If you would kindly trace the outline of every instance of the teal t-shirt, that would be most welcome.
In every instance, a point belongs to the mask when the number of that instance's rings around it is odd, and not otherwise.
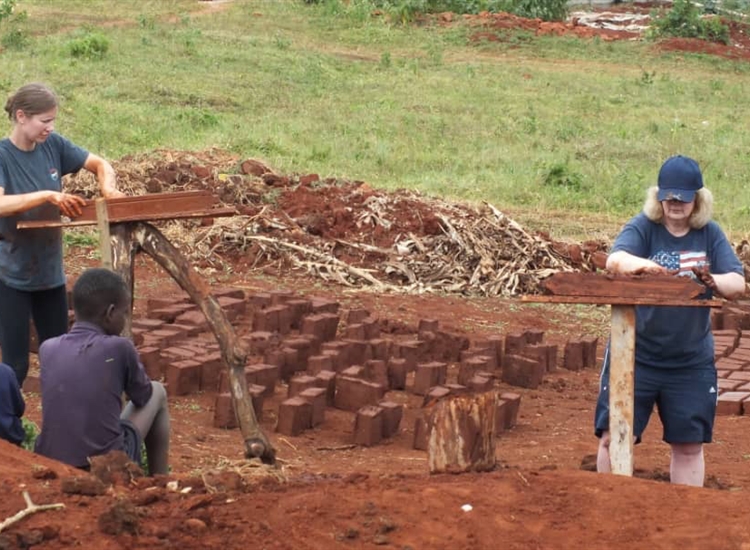
[[[694,277],[690,267],[708,266],[712,274],[723,274],[733,272],[743,274],[743,267],[720,227],[713,220],[701,229],[691,229],[685,236],[675,237],[661,224],[652,222],[642,213],[629,221],[615,240],[612,252],[621,250],[642,258],[647,258],[668,269],[679,271],[680,275]],[[636,363],[659,368],[702,367],[712,364],[714,359],[714,345],[710,322],[710,310],[706,307],[667,307],[637,306],[636,311]],[[712,298],[712,292],[708,290],[701,298]]]
[[[31,229],[17,230],[16,223],[22,220],[60,220],[59,208],[49,202],[17,215],[0,218],[0,280],[9,287],[26,291],[46,290],[66,284],[63,269],[62,232],[60,228]],[[89,153],[58,134],[53,133],[43,142],[30,151],[19,150],[8,138],[0,140],[0,185],[4,190],[5,195],[15,195],[45,190],[60,191],[62,176],[81,170]]]

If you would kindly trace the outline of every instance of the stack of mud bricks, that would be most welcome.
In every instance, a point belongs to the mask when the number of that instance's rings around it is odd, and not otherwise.
[[[730,304],[725,304],[723,308],[712,310],[712,322],[714,341],[714,352],[718,381],[718,389],[717,415],[750,415],[750,303],[741,301]]]

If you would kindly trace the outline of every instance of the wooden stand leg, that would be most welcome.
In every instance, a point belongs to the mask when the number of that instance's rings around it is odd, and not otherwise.
[[[612,305],[610,353],[610,374],[609,378],[610,394],[609,404],[611,441],[609,446],[612,473],[621,475],[632,476],[633,472],[634,418],[634,373],[635,351],[635,306],[627,305]]]
[[[260,458],[264,463],[275,464],[275,451],[270,442],[260,428],[252,406],[247,387],[244,370],[247,352],[241,344],[216,299],[211,295],[207,284],[173,245],[154,227],[145,222],[123,224],[124,229],[118,229],[118,242],[132,243],[130,247],[126,244],[117,245],[115,257],[120,258],[126,256],[132,246],[136,246],[153,258],[188,293],[192,300],[203,312],[219,344],[224,362],[228,369],[231,391],[235,409],[245,445],[245,455],[249,458]],[[132,261],[130,279],[132,288]]]
[[[137,249],[137,243],[134,242],[132,233],[134,224],[130,223],[121,223],[112,225],[108,232],[111,236],[111,254],[112,260],[111,269],[117,273],[123,278],[130,293],[131,301],[129,313],[126,319],[126,323],[121,335],[128,338],[132,338],[132,317],[134,294],[134,260]]]
[[[102,198],[96,198],[95,205],[100,241],[100,250],[102,267],[111,270],[113,265],[112,248],[110,232],[110,226],[109,217],[106,199]]]

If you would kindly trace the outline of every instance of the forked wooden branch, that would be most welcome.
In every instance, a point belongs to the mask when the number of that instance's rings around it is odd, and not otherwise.
[[[238,340],[234,331],[217,301],[210,293],[208,285],[190,265],[186,259],[168,240],[160,231],[150,224],[142,222],[132,222],[112,225],[114,269],[124,277],[132,290],[133,282],[133,270],[132,259],[135,252],[141,250],[153,258],[162,268],[166,270],[201,310],[218,341],[224,362],[228,369],[231,391],[235,409],[245,445],[245,457],[250,458],[260,458],[264,463],[271,464],[275,463],[275,451],[270,442],[260,429],[253,409],[245,380],[244,368],[248,353]]]
[[[27,491],[23,491],[23,497],[27,507],[12,516],[7,518],[0,523],[0,533],[4,530],[28,516],[37,512],[48,510],[65,508],[64,503],[59,503],[39,505],[33,503],[29,494]]]

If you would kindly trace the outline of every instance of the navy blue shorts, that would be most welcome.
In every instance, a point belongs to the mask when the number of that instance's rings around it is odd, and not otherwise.
[[[141,451],[142,439],[138,431],[132,423],[128,420],[120,419],[121,428],[123,432],[123,450],[131,460],[140,466],[141,462]]]
[[[638,444],[656,405],[663,427],[663,440],[668,443],[711,443],[712,433],[718,396],[717,375],[713,362],[702,368],[677,368],[661,369],[636,364],[634,378],[635,388],[634,411],[634,434]],[[600,379],[600,389],[595,412],[595,432],[598,438],[605,431],[609,431],[609,353],[607,349]]]

